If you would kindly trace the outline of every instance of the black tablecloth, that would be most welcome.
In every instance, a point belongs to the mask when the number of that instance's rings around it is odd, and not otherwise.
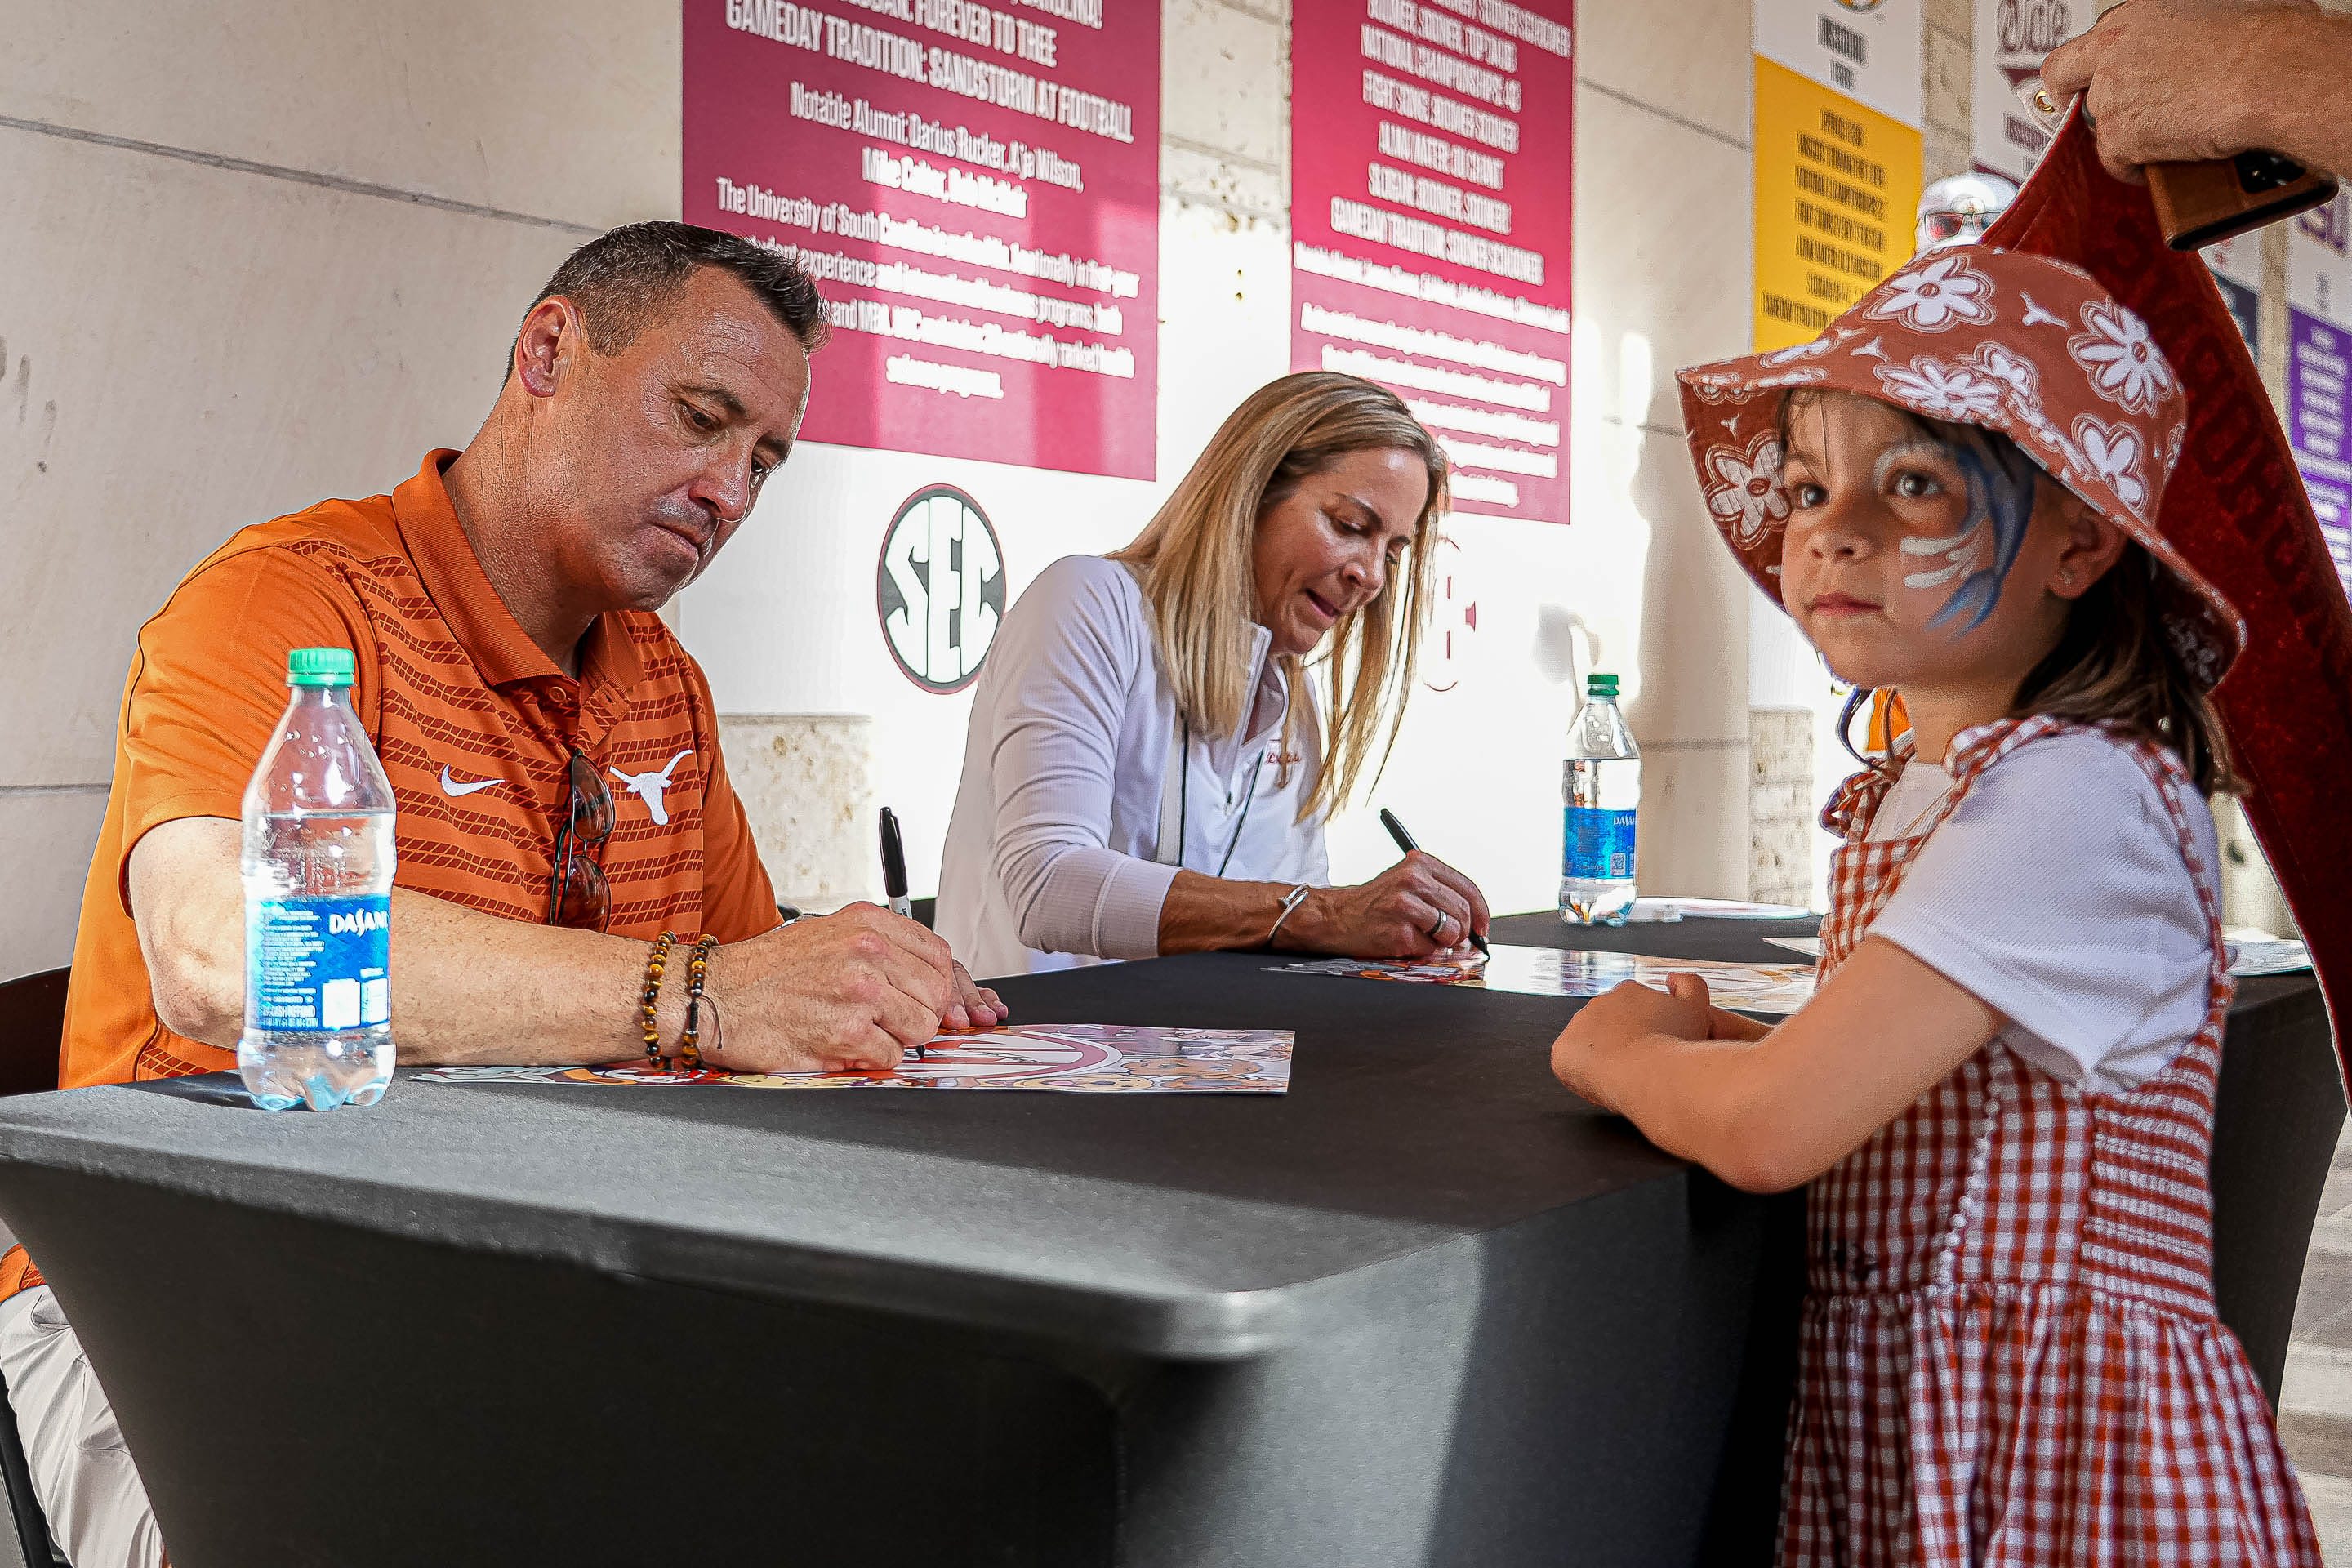
[[[1573,1002],[1270,973],[1262,955],[1203,955],[1008,981],[1020,1019],[1297,1028],[1287,1096],[1116,1097],[993,1092],[704,1090],[399,1083],[377,1109],[323,1116],[252,1111],[226,1079],[185,1079],[0,1100],[0,1208],[54,1282],[110,1390],[181,1568],[471,1561],[1245,1563],[1746,1561],[1769,1530],[1795,1296],[1798,1199],[1737,1194],[1558,1089],[1545,1050]],[[2248,1213],[2302,1247],[2315,1199],[2282,1173],[2324,1117],[2308,1067],[2328,1053],[2309,980],[2251,984],[2233,1020],[2223,1106],[2269,1123],[2247,1149]],[[1760,935],[1808,927],[1707,921],[1573,933],[1542,915],[1497,923],[1496,939],[1781,962]]]

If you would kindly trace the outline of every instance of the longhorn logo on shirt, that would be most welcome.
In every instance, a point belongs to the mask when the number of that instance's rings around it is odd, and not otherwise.
[[[951,486],[931,486],[917,492],[900,506],[886,531],[877,567],[877,608],[885,640],[900,669],[921,689],[941,695],[961,690],[976,679],[1000,623],[1005,605],[1005,577],[1000,544],[987,518],[971,497]]]
[[[693,753],[690,748],[676,754],[662,770],[635,774],[624,773],[614,767],[607,770],[646,804],[653,824],[665,826],[669,821],[666,802],[666,792],[679,763]]]

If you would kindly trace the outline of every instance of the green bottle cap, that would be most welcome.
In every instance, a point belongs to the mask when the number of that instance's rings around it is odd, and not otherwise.
[[[1616,699],[1619,691],[1619,680],[1617,675],[1607,673],[1591,673],[1587,678],[1587,695],[1591,698]]]
[[[343,647],[299,647],[289,650],[287,682],[289,686],[339,688],[353,685],[355,671],[355,656],[351,649]]]

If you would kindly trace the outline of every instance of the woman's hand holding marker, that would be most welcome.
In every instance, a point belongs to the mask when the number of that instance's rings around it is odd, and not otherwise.
[[[1481,891],[1467,876],[1424,852],[1415,851],[1364,884],[1316,889],[1283,928],[1283,947],[1369,958],[1444,958],[1476,951],[1472,939],[1486,936],[1490,914]]]

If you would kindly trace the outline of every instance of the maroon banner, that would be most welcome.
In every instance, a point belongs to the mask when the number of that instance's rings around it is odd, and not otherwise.
[[[835,335],[822,354],[802,436],[810,440],[1147,479],[1155,474],[1160,17],[1157,0],[685,0],[683,18],[683,216],[796,257],[825,292]]]
[[[1568,460],[1571,212],[1572,0],[1329,0],[1293,8],[1293,368],[1347,371],[1389,385],[1444,442],[1454,462],[1456,510],[1564,523],[1569,518]]]

